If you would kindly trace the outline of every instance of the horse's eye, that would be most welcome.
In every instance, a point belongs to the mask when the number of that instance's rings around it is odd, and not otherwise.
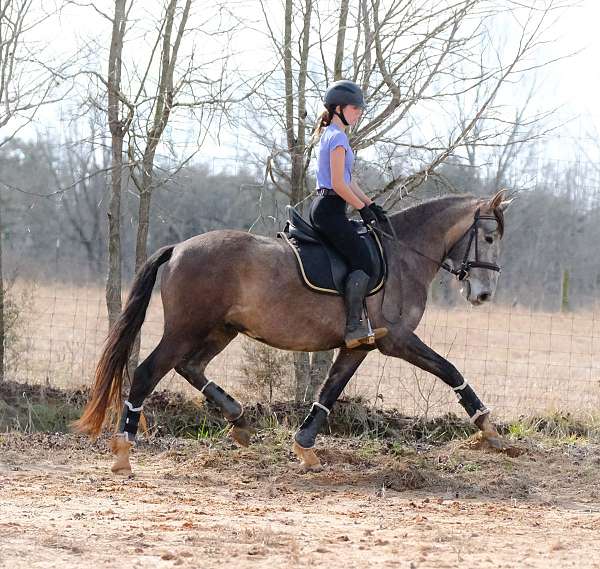
[[[486,236],[485,239],[486,242],[490,244],[492,244],[494,240],[493,237],[489,236]]]

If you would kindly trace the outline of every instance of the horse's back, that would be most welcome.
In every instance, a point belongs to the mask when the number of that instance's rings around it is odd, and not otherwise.
[[[240,264],[269,264],[267,260],[276,257],[284,256],[284,246],[279,239],[257,235],[237,230],[215,230],[192,237],[176,245],[169,263],[171,271],[176,268],[196,271],[202,270],[204,275],[209,271],[237,274],[241,270]]]
[[[242,288],[252,288],[272,285],[274,279],[282,279],[286,273],[294,270],[293,260],[289,258],[280,240],[234,230],[217,230],[195,236],[176,245],[171,258],[165,266],[161,280],[161,289],[165,310],[174,303],[198,304],[198,298],[213,299],[221,304],[230,304],[236,302]]]

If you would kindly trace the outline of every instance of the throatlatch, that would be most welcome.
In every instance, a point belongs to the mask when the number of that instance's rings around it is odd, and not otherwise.
[[[314,447],[316,437],[319,432],[322,425],[326,420],[330,413],[330,409],[317,402],[314,402],[309,413],[300,427],[294,438],[297,444],[306,449]]]
[[[479,399],[472,388],[468,384],[465,379],[461,385],[453,388],[457,396],[459,402],[466,411],[472,423],[474,423],[480,417],[490,413],[490,409],[486,408],[482,402]]]

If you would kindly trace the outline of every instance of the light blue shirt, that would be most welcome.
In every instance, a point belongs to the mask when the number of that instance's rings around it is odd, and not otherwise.
[[[354,155],[350,147],[348,138],[345,132],[334,124],[330,124],[323,131],[321,135],[318,150],[318,156],[316,178],[316,184],[317,188],[326,188],[333,189],[331,177],[331,172],[330,157],[331,153],[336,147],[341,146],[345,149],[344,180],[348,185],[352,177],[351,173],[354,161]]]

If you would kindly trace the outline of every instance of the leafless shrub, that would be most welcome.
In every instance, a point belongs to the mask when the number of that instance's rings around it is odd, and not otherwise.
[[[291,354],[252,340],[244,338],[242,347],[244,355],[241,370],[244,378],[242,383],[246,389],[254,394],[257,399],[267,400],[269,404],[273,402],[274,396],[279,394],[286,398],[290,396],[288,392],[290,384],[288,374],[292,364],[292,358]]]

